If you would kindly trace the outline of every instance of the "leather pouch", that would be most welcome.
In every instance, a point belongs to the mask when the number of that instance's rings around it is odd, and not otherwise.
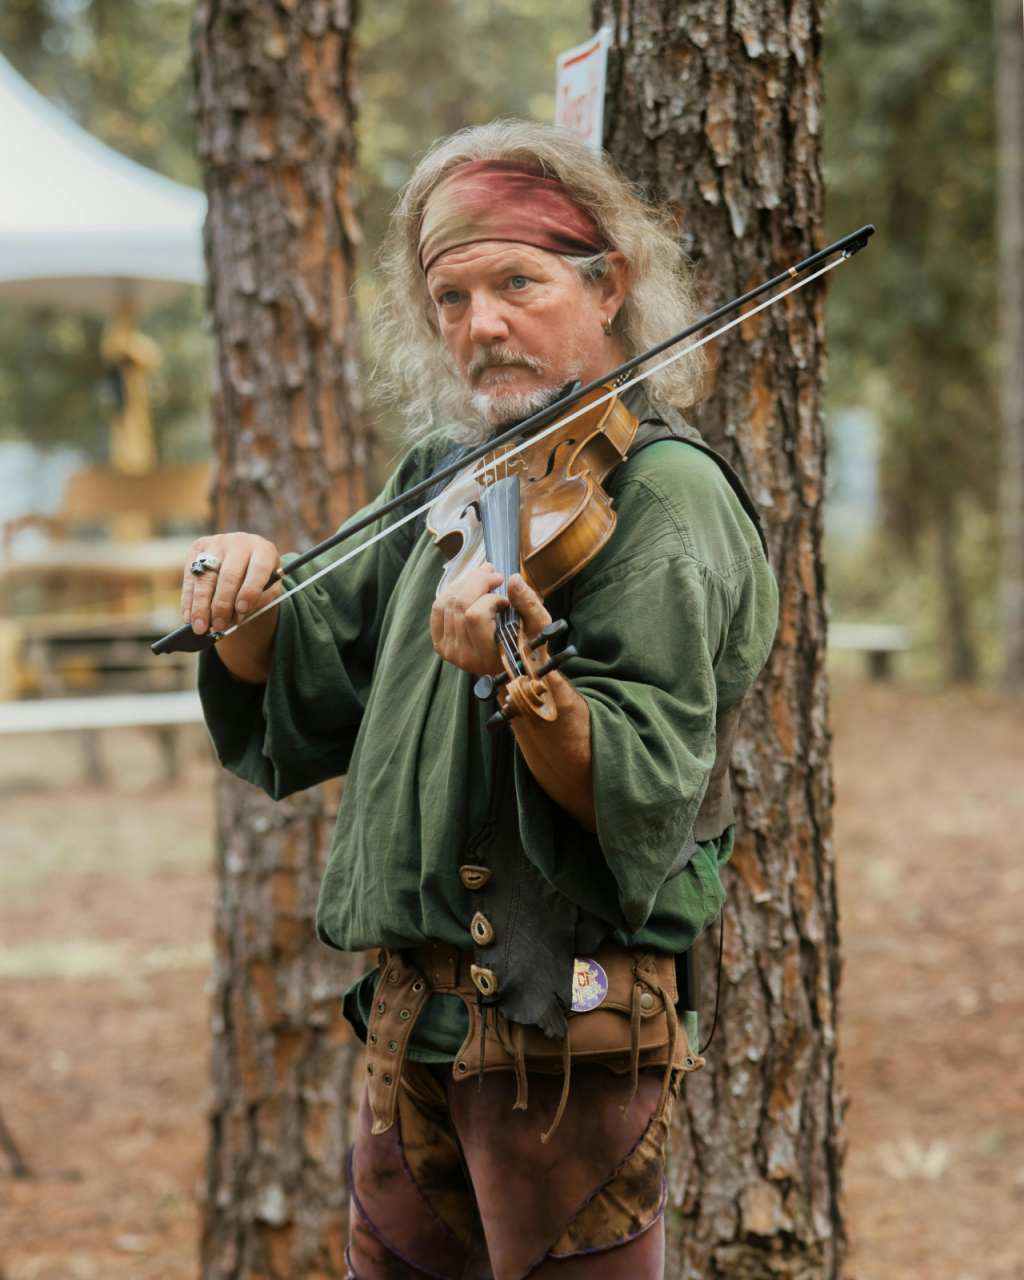
[[[463,998],[469,1017],[469,1031],[452,1066],[456,1079],[488,1071],[514,1069],[520,1052],[527,1071],[562,1072],[567,1051],[573,1060],[604,1064],[614,1071],[633,1070],[635,1052],[640,1067],[676,1067],[691,1071],[703,1063],[691,1053],[683,1030],[678,1027],[675,1006],[677,999],[675,962],[672,955],[615,948],[600,949],[592,958],[607,976],[607,993],[599,1006],[587,1011],[568,1013],[568,1044],[545,1036],[538,1028],[511,1024],[496,1006],[482,1002],[468,974],[469,953],[444,956],[446,973],[437,966],[438,948],[430,948],[427,954],[413,953],[417,964],[431,977],[433,990],[446,990]]]

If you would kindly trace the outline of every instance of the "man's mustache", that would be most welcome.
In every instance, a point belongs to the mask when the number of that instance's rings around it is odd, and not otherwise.
[[[536,358],[506,347],[492,345],[479,350],[470,362],[467,369],[469,381],[474,384],[486,369],[496,366],[524,367],[537,374],[542,374],[545,368],[544,364]]]

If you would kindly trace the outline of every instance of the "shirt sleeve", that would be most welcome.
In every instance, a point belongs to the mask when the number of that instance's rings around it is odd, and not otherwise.
[[[769,653],[775,631],[778,601],[775,581],[753,529],[729,493],[699,476],[685,477],[669,511],[656,484],[631,485],[619,512],[627,521],[618,555],[607,555],[594,573],[583,573],[570,601],[571,639],[580,652],[563,670],[589,705],[596,836],[584,831],[551,802],[543,823],[530,818],[538,806],[520,805],[529,854],[541,856],[545,873],[578,904],[629,934],[646,925],[677,857],[688,846],[716,757],[716,714],[742,700]],[[525,763],[521,762],[518,781],[527,789]],[[704,529],[705,544],[699,544],[691,528]],[[700,511],[688,526],[685,512]],[[713,541],[706,533],[720,521]]]
[[[681,557],[663,557],[640,568],[628,565],[607,574],[575,603],[573,625],[582,652],[572,676],[575,688],[589,703],[593,781],[599,850],[614,886],[615,923],[633,931],[645,923],[671,866],[689,840],[715,757],[716,688],[713,656],[725,611],[724,591],[701,565]],[[645,620],[640,625],[624,626],[624,620]]]
[[[234,677],[221,662],[214,647],[200,655],[198,686],[207,726],[222,766],[278,799],[346,772],[367,702],[383,618],[414,538],[412,521],[282,603],[266,685],[243,682]],[[286,588],[313,577],[326,564],[349,555],[357,545],[369,543],[381,525],[376,524],[285,578]],[[377,500],[351,518],[350,525],[421,478],[423,469],[414,453],[400,466]],[[386,518],[395,524],[404,512]]]

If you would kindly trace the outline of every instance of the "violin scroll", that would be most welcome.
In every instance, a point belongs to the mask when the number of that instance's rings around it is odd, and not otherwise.
[[[547,624],[536,637],[527,641],[520,630],[518,642],[518,664],[513,664],[506,652],[502,652],[504,671],[498,675],[481,677],[474,686],[475,696],[484,701],[497,694],[498,708],[486,723],[486,727],[492,732],[506,725],[519,716],[531,717],[550,722],[558,717],[545,677],[577,654],[576,646],[568,645],[553,656],[547,648],[550,642],[566,634],[569,625],[563,618]]]

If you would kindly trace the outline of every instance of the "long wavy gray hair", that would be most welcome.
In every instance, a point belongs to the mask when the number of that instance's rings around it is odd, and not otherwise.
[[[476,441],[487,434],[443,342],[418,256],[420,221],[429,196],[446,173],[466,161],[491,159],[539,164],[543,173],[562,182],[580,205],[594,217],[610,246],[624,253],[630,268],[630,290],[614,324],[628,356],[635,355],[694,321],[698,310],[692,269],[669,224],[607,160],[563,129],[517,120],[502,120],[460,131],[434,145],[421,160],[398,200],[380,256],[382,288],[373,312],[376,391],[400,405],[407,424],[406,439],[414,440],[442,425],[461,441]],[[692,353],[651,377],[645,384],[651,401],[681,409],[697,400],[705,366],[703,351]],[[585,280],[600,279],[604,269],[600,258],[564,259],[579,268]]]

